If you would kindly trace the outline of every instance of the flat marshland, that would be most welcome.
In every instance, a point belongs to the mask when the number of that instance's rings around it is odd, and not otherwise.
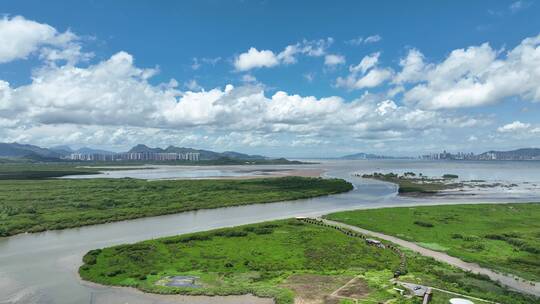
[[[46,230],[59,229],[152,216],[204,209],[300,199],[332,194],[348,191],[352,189],[352,185],[344,180],[300,177],[284,177],[241,180],[162,180],[152,181],[133,179],[74,179],[0,180],[0,236],[7,236],[25,232],[37,232]]]
[[[470,262],[474,262],[486,267],[506,273],[511,273],[533,281],[540,281],[540,203],[492,204],[436,206],[389,208],[342,212],[329,215],[327,218],[370,230],[380,232],[398,237],[405,240],[416,242],[420,245],[430,249],[441,251]]]

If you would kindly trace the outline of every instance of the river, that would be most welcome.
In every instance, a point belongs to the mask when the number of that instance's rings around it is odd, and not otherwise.
[[[540,201],[540,162],[444,162],[380,160],[376,161],[323,161],[319,164],[303,165],[307,169],[323,169],[325,176],[345,178],[354,184],[354,190],[347,193],[304,200],[205,210],[62,230],[31,234],[26,234],[0,239],[0,304],[25,303],[55,304],[88,303],[128,303],[132,304],[171,303],[171,298],[144,295],[129,289],[101,287],[78,280],[77,271],[83,254],[92,249],[160,237],[297,216],[316,216],[336,211],[344,210],[393,206],[444,204],[462,202],[509,202]],[[503,187],[488,192],[480,189],[477,193],[462,193],[429,199],[397,197],[395,185],[353,177],[352,173],[370,173],[374,171],[385,172],[422,172],[428,175],[457,174],[464,179],[482,179],[519,185],[512,188]],[[191,167],[189,170],[212,170],[213,176],[231,176],[230,170],[241,171],[240,167],[217,168]],[[213,301],[204,298],[186,299],[181,303],[209,303]],[[231,303],[252,303],[253,298],[234,298]],[[288,166],[266,166],[272,168],[284,169]],[[191,171],[188,177],[197,178]],[[224,300],[219,303],[230,302]]]

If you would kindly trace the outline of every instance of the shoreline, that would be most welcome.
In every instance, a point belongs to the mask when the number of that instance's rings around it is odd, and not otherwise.
[[[139,171],[147,170],[152,173],[158,173],[164,169],[172,168],[172,166],[150,166],[130,167],[125,169],[116,167],[101,167],[100,170],[92,174],[74,174],[61,176],[55,178],[73,180],[82,179],[108,179],[131,178],[151,181],[168,180],[206,180],[211,179],[222,180],[220,179],[235,180],[292,176],[307,177],[322,177],[326,170],[321,168],[303,167],[298,167],[286,165],[275,165],[279,167],[272,169],[268,169],[261,165],[255,168],[248,168],[244,165],[228,165],[224,166],[201,166],[196,168],[187,166],[174,166],[174,169],[187,170],[185,171],[202,170],[231,171],[234,175],[220,175],[217,172],[216,175],[157,177],[151,177],[143,178],[129,174]],[[116,175],[123,171],[127,172],[123,175]]]
[[[119,303],[142,304],[231,304],[275,304],[273,298],[263,298],[255,296],[251,294],[241,295],[217,296],[206,296],[202,295],[198,296],[175,294],[161,294],[145,292],[133,287],[128,287],[107,285],[103,285],[82,279],[77,270],[75,275],[81,285],[103,290],[103,292],[98,292],[92,293],[92,304],[115,304]]]

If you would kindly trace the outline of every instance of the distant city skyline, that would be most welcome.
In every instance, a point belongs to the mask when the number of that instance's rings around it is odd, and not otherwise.
[[[65,157],[65,159],[79,161],[175,161],[179,160],[192,161],[199,161],[200,153],[191,152],[181,153],[153,152],[127,152],[110,154],[100,153],[82,153],[78,152],[76,153],[72,153]]]
[[[24,0],[2,2],[0,22],[0,142],[28,143],[48,147],[59,145],[84,146],[121,152],[138,143],[161,147],[172,145],[223,151],[231,150],[274,157],[333,157],[361,152],[395,156],[416,156],[442,150],[480,153],[491,150],[511,150],[524,147],[540,147],[540,4],[532,1],[460,1],[446,2],[414,1],[340,2],[339,6],[323,1],[184,1],[180,2],[126,1],[51,1]]]

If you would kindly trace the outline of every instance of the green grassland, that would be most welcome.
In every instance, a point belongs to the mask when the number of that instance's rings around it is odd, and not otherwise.
[[[240,180],[171,180],[151,181],[132,179],[97,179],[65,180],[51,179],[29,180],[0,180],[0,236],[7,236],[25,232],[33,232],[74,227],[122,220],[202,209],[299,199],[344,192],[352,189],[352,185],[344,180],[300,177],[275,178]]]
[[[326,216],[330,219],[395,236],[407,240],[416,242],[425,247],[444,252],[467,261],[475,262],[481,265],[506,273],[511,273],[535,281],[540,281],[540,203],[531,203],[527,204],[486,204],[391,208],[342,212]]]
[[[329,294],[340,285],[355,277],[363,284],[363,293],[359,303],[384,303],[409,304],[421,303],[421,299],[407,299],[395,291],[390,280],[395,270],[399,267],[400,259],[393,251],[367,245],[362,239],[349,236],[332,228],[310,224],[290,219],[203,232],[93,250],[85,255],[79,273],[83,279],[106,285],[135,287],[144,291],[166,294],[209,295],[254,294],[258,296],[274,298],[277,304],[293,303],[295,297],[304,294],[313,297]],[[509,304],[540,303],[537,299],[509,291],[483,277],[466,273],[446,265],[410,252],[406,252],[408,259],[408,274],[399,278],[404,281],[420,283]],[[197,277],[196,287],[171,287],[164,284],[170,276],[189,275]],[[442,304],[446,298],[441,296],[432,303]],[[344,300],[339,302],[326,301],[323,303],[355,303]]]

